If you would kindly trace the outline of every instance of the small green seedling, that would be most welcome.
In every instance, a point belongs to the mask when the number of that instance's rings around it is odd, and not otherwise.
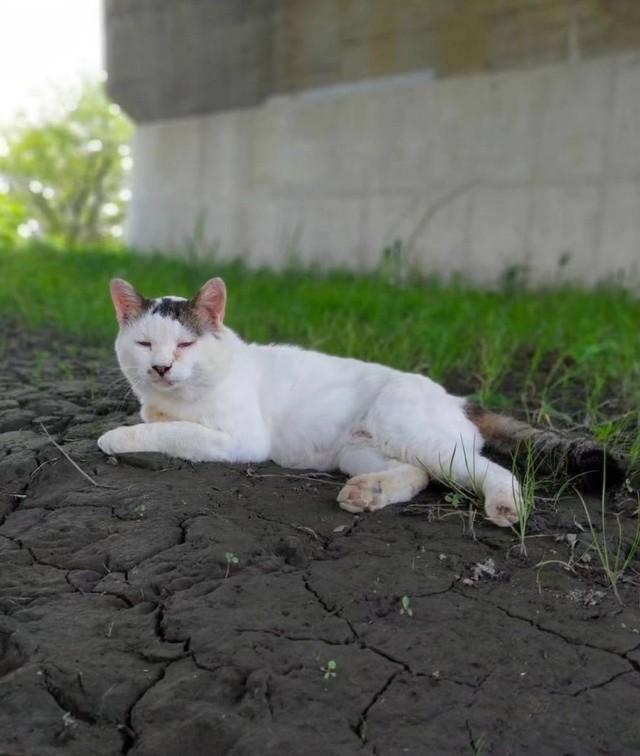
[[[229,576],[232,565],[237,565],[239,562],[239,558],[232,552],[226,552],[225,555],[226,566],[227,564],[225,575],[225,580]]]
[[[65,377],[67,379],[72,379],[74,375],[73,367],[68,363],[61,359],[58,363],[58,367]]]
[[[460,492],[452,492],[445,495],[445,501],[457,510],[465,501],[465,496]]]
[[[39,384],[43,383],[46,364],[50,356],[49,352],[45,350],[36,351],[33,369],[33,381],[35,384]]]
[[[411,599],[407,595],[403,595],[401,599],[401,603],[400,614],[410,616],[408,617],[413,617],[413,610],[411,604]]]
[[[324,679],[328,679],[336,677],[337,664],[335,660],[328,660],[325,666],[320,668],[324,673]]]

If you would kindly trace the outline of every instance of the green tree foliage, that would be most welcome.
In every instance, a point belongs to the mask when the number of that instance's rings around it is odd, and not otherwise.
[[[28,224],[28,216],[27,211],[23,203],[16,199],[13,195],[3,192],[0,195],[0,244],[5,243],[5,244],[15,242],[19,228],[23,227],[25,235],[30,231]],[[4,182],[0,179],[0,189],[8,188],[8,184]]]
[[[132,124],[107,97],[102,84],[86,83],[65,109],[36,123],[20,116],[0,134],[0,240],[37,237],[69,245],[84,244],[116,239],[120,236],[129,193],[126,188],[126,175],[131,163],[129,143],[132,131]]]

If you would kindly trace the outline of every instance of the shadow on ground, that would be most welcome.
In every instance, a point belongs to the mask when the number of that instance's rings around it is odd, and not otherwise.
[[[21,756],[129,754],[140,756],[216,756],[377,754],[627,754],[637,752],[640,735],[640,618],[637,589],[631,581],[620,586],[624,609],[590,571],[570,573],[560,565],[534,566],[542,560],[566,560],[586,532],[582,504],[568,500],[558,512],[541,509],[525,560],[520,557],[513,534],[494,527],[444,506],[444,491],[429,492],[412,505],[356,518],[338,509],[334,501],[341,479],[266,466],[192,465],[157,455],[128,455],[108,460],[94,445],[99,433],[136,413],[109,355],[51,347],[43,338],[7,336],[0,389],[0,753]]]

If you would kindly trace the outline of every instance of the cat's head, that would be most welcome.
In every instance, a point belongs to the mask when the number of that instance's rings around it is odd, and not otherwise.
[[[192,299],[171,296],[149,299],[141,296],[129,282],[114,278],[109,285],[120,329],[116,342],[116,351],[121,368],[138,396],[152,390],[171,392],[183,388],[206,384],[216,352],[215,343],[221,341],[224,334],[223,322],[226,303],[226,286],[219,277],[206,282]]]

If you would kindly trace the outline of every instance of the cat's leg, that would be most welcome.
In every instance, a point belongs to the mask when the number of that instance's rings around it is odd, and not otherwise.
[[[228,433],[207,428],[199,424],[185,421],[169,421],[145,423],[116,428],[105,433],[98,440],[98,445],[103,452],[110,454],[133,452],[159,452],[191,461],[213,461],[230,462],[251,461],[255,462],[264,461],[268,456],[268,446],[262,438],[240,440]]]
[[[518,512],[522,506],[522,496],[518,482],[511,472],[481,455],[483,441],[476,428],[466,416],[458,399],[443,392],[428,388],[415,376],[405,376],[386,386],[369,409],[362,423],[362,429],[371,436],[373,443],[383,455],[423,469],[435,479],[471,490],[483,496],[486,516],[495,524],[503,527],[515,524],[518,520]]]
[[[338,494],[337,500],[341,508],[353,513],[378,510],[390,504],[409,501],[428,485],[429,479],[427,472],[412,465],[399,463],[389,469],[373,473],[364,473],[350,478]]]
[[[409,459],[419,459],[434,478],[444,483],[462,487],[483,496],[485,513],[488,519],[498,526],[507,527],[515,524],[518,520],[518,512],[522,507],[522,495],[518,481],[510,471],[486,458],[475,450],[473,439],[454,439],[443,434],[439,437],[435,435],[407,448],[406,452]]]
[[[339,456],[339,465],[341,470],[352,476],[338,494],[337,500],[341,508],[353,513],[378,510],[390,504],[409,501],[428,485],[429,477],[424,469],[384,457],[375,447],[357,445],[344,447]]]
[[[383,440],[385,451],[395,449],[399,457],[404,463],[396,461],[397,466],[379,473],[362,475],[352,478],[342,490],[338,499],[342,507],[351,511],[371,511],[391,503],[409,500],[427,485],[430,477],[443,483],[462,487],[482,495],[487,518],[500,527],[510,526],[518,522],[518,511],[522,506],[522,496],[518,482],[511,472],[474,451],[473,440],[454,439],[444,434],[425,435],[421,440],[413,440],[410,445]],[[357,488],[362,490],[361,496],[356,493]]]

